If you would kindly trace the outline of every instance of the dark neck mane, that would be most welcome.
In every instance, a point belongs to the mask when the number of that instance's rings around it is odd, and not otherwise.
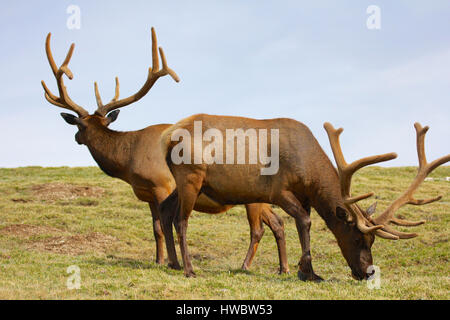
[[[111,130],[105,127],[97,127],[89,132],[87,142],[86,144],[92,156],[99,166],[107,175],[127,180],[128,174],[128,164],[131,158],[131,154],[137,137],[134,132],[120,132]]]

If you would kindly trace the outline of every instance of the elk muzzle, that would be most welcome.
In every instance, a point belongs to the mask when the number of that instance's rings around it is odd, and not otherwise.
[[[78,144],[80,145],[84,144],[82,140],[80,132],[77,132],[75,135],[75,139]]]
[[[356,266],[351,266],[352,273],[352,277],[356,280],[366,280],[373,275],[375,271],[370,269],[369,267],[373,265],[372,255],[371,254],[370,250],[361,250],[359,256],[359,261],[358,261]],[[369,272],[367,271],[372,270]]]

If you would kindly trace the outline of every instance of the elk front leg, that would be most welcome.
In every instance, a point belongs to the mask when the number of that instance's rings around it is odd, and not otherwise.
[[[161,223],[160,215],[157,206],[152,203],[149,203],[150,210],[152,215],[153,225],[153,231],[156,243],[156,263],[159,264],[164,264],[164,235]]]
[[[295,219],[297,229],[302,249],[302,255],[299,264],[298,276],[300,280],[307,281],[321,281],[324,279],[315,274],[313,270],[310,249],[310,229],[311,223],[310,216],[295,196],[291,192],[287,191],[282,193],[277,203],[281,208]]]
[[[271,230],[276,240],[278,251],[280,267],[279,272],[281,274],[285,273],[289,273],[289,267],[287,258],[286,245],[284,226],[283,220],[273,211],[269,204],[262,204],[262,220]]]

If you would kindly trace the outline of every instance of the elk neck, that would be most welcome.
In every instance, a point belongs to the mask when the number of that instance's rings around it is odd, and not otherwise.
[[[329,229],[334,233],[334,231],[338,225],[345,222],[342,220],[337,218],[336,213],[336,208],[339,206],[344,208],[340,187],[339,178],[337,171],[330,162],[329,167],[327,170],[322,169],[316,184],[311,204],[324,221]]]
[[[107,175],[128,181],[129,165],[137,136],[132,132],[121,132],[115,131],[103,126],[95,126],[86,128],[86,144],[92,156],[99,166]]]

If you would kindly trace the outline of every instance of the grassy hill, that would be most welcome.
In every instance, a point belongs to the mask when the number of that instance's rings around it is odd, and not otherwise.
[[[296,266],[301,254],[300,246],[293,219],[279,209],[275,209],[285,221],[288,255],[291,275],[277,275],[278,258],[274,239],[268,227],[249,272],[242,272],[240,267],[249,244],[249,231],[244,208],[239,206],[220,216],[194,212],[190,220],[188,239],[197,279],[186,279],[181,272],[155,264],[155,248],[150,211],[147,204],[137,200],[126,183],[108,177],[97,168],[51,168],[30,167],[13,169],[0,169],[0,299],[293,299],[450,299],[449,241],[450,183],[444,179],[450,176],[450,167],[438,168],[431,176],[434,180],[424,182],[416,197],[431,197],[441,194],[444,198],[439,202],[424,206],[405,206],[398,214],[413,220],[426,219],[427,224],[412,228],[421,235],[415,239],[394,241],[376,239],[373,249],[374,264],[381,268],[381,289],[369,290],[366,283],[352,280],[350,271],[331,233],[316,213],[312,213],[311,246],[314,270],[328,281],[321,283],[305,283],[297,279]],[[416,169],[411,167],[395,168],[368,167],[364,169],[354,178],[353,189],[355,194],[374,191],[378,199],[378,213],[404,190],[414,176]],[[66,284],[68,277],[67,268],[72,265],[80,267],[81,285],[80,290],[68,290]],[[373,199],[362,203],[368,207]]]

